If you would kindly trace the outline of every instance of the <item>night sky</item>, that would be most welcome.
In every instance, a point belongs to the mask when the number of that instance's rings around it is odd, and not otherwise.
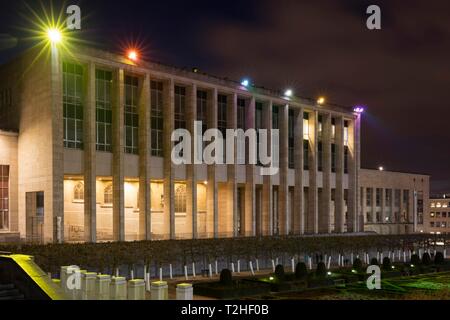
[[[139,42],[147,59],[185,68],[198,67],[201,71],[237,80],[249,76],[256,85],[279,89],[292,87],[299,96],[306,97],[326,96],[330,102],[350,106],[362,104],[367,106],[362,128],[362,167],[375,168],[382,165],[388,170],[432,174],[432,192],[450,192],[450,1],[421,1],[415,0],[363,1],[286,1],[282,0],[234,1],[186,1],[154,0],[90,1],[70,1],[65,4],[80,4],[83,15],[82,31],[74,35],[99,48],[121,53],[129,42]],[[35,43],[26,39],[29,35],[31,13],[21,0],[9,1],[0,2],[0,64]],[[382,30],[372,32],[366,28],[366,8],[371,4],[380,5],[382,12]],[[41,12],[39,1],[26,1],[31,6]],[[53,1],[56,12],[63,1]],[[45,7],[50,8],[49,1],[42,1]]]

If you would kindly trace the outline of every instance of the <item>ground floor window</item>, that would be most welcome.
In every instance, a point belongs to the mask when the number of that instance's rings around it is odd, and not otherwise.
[[[9,166],[5,165],[0,165],[0,230],[9,230],[9,170]]]

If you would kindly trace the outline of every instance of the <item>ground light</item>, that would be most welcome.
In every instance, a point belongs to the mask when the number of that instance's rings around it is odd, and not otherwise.
[[[327,273],[330,277],[332,274],[331,272],[327,272]]]
[[[51,28],[47,30],[47,36],[50,42],[56,44],[61,42],[62,40],[62,35],[61,31],[55,28]]]

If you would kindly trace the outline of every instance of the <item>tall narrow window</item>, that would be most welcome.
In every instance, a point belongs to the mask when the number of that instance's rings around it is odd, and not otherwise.
[[[64,62],[63,65],[63,110],[64,132],[64,147],[74,149],[83,149],[83,109],[82,100],[83,102],[82,85],[83,70],[80,65]]]
[[[261,166],[260,157],[259,155],[260,151],[260,143],[261,143],[259,135],[259,130],[262,129],[262,114],[263,104],[260,102],[256,102],[255,107],[255,128],[257,132],[257,145],[256,143],[257,149],[257,165],[260,166]]]
[[[294,112],[293,110],[289,110],[288,115],[288,165],[290,169],[294,169],[295,167],[295,161],[294,152],[295,144],[294,123]]]
[[[348,121],[344,121],[344,145],[347,146],[348,146],[349,140],[349,123]]]
[[[318,138],[321,139],[323,134],[323,119],[322,115],[319,115],[318,118]]]
[[[305,140],[309,140],[309,114],[305,112],[303,118],[303,139]]]
[[[279,129],[279,106],[274,105],[272,111],[272,129]]]
[[[175,208],[174,208],[176,213],[185,213],[186,211],[187,206],[186,203],[186,187],[185,185],[181,185],[177,187],[175,191]]]
[[[184,87],[176,86],[175,89],[175,129],[186,129],[186,90]]]
[[[9,230],[9,175],[10,167],[6,165],[0,165],[0,230]]]
[[[319,141],[318,144],[318,171],[323,171],[323,145],[321,141]]]
[[[304,169],[305,170],[309,170],[309,140],[304,140],[303,143],[303,148],[304,150],[303,155],[304,165],[303,163]]]
[[[104,190],[104,204],[111,205],[109,204],[113,204],[113,187],[112,183],[111,183],[107,185]]]
[[[237,104],[237,128],[245,131],[246,127],[246,103],[245,99],[239,98],[238,97]]]
[[[151,124],[152,156],[157,157],[163,157],[163,132],[164,128],[163,115],[163,85],[161,82],[151,81]]]
[[[348,146],[344,146],[344,173],[347,174],[348,174],[349,170],[349,165],[348,167],[349,161],[349,150]]]
[[[201,121],[202,123],[202,135],[203,133],[204,135],[207,130],[208,126],[207,109],[207,93],[208,92],[199,90],[197,93],[197,121]]]
[[[331,168],[332,172],[336,172],[336,159],[337,155],[336,150],[336,144],[332,143],[334,144],[331,144]]]
[[[223,95],[218,95],[218,128],[224,137],[226,136],[227,124],[227,96]]]
[[[139,122],[138,111],[138,78],[130,76],[125,76],[125,115],[124,119],[125,129],[125,152],[132,154],[138,154],[138,126]]]
[[[100,70],[96,70],[96,147],[98,151],[112,152],[112,117],[111,98],[112,76],[111,72]]]
[[[84,201],[84,183],[80,181],[80,182],[77,183],[74,188],[74,197],[73,195],[74,201]]]

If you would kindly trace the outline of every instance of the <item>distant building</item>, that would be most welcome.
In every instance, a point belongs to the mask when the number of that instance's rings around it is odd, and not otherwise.
[[[392,172],[381,170],[376,170],[360,169],[360,205],[363,217],[359,220],[364,222],[364,231],[372,231],[381,234],[400,234],[422,232],[427,232],[429,223],[429,194],[430,178],[428,175],[408,173]]]
[[[429,222],[426,229],[427,229],[429,233],[438,234],[450,233],[450,195],[446,195],[436,196],[438,195],[430,197]]]

